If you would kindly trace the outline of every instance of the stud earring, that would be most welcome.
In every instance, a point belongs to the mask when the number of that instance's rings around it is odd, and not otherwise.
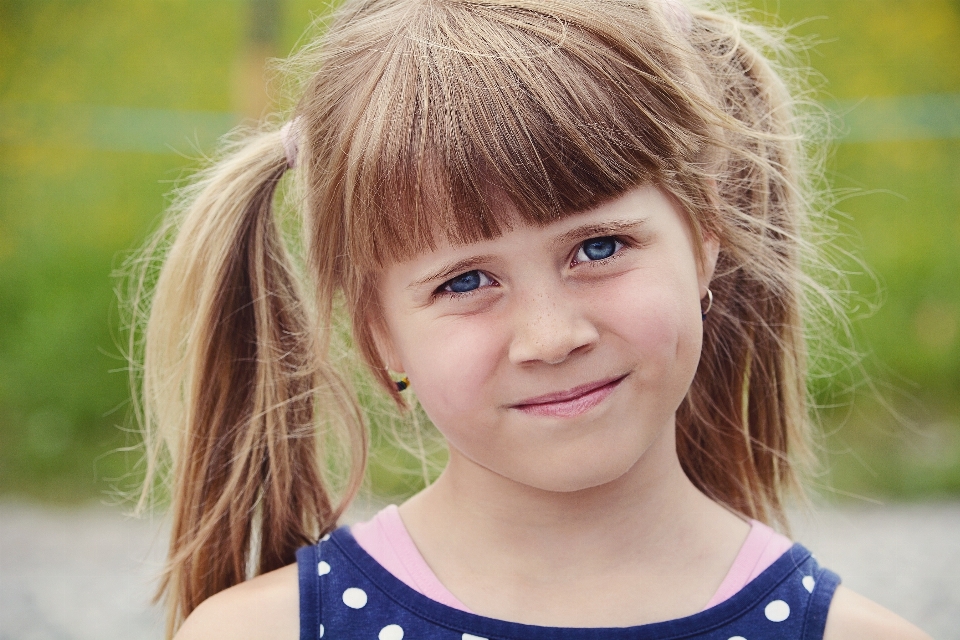
[[[706,293],[707,301],[708,301],[706,309],[702,309],[701,314],[702,320],[705,320],[707,314],[712,307],[713,301],[713,295],[711,290],[707,287]]]
[[[410,386],[410,382],[407,376],[403,376],[401,379],[395,382],[396,386],[398,392],[401,392],[405,390]]]

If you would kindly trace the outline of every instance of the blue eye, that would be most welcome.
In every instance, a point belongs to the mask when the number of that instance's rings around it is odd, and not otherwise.
[[[493,280],[479,270],[473,270],[460,275],[446,282],[441,288],[442,291],[454,293],[467,293],[478,289],[482,286],[487,286],[493,284]]]
[[[591,239],[582,243],[575,257],[575,262],[583,262],[603,260],[610,257],[618,251],[624,245],[613,237],[601,237]]]

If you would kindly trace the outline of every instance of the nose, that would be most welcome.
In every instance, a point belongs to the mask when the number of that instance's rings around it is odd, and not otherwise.
[[[514,315],[514,333],[509,350],[509,358],[512,364],[524,364],[538,362],[549,364],[561,364],[573,354],[588,351],[599,341],[599,333],[596,327],[575,302],[563,299],[558,292],[541,291],[518,302]]]

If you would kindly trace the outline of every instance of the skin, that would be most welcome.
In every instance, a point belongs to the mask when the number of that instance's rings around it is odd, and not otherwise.
[[[500,238],[462,246],[446,245],[385,269],[380,292],[384,316],[377,343],[389,367],[407,375],[424,408],[450,444],[450,462],[438,481],[400,507],[400,515],[423,557],[442,583],[468,607],[481,615],[524,623],[557,626],[629,626],[690,615],[702,609],[725,576],[747,534],[749,525],[699,492],[681,470],[675,447],[675,413],[691,382],[699,359],[702,336],[700,310],[719,252],[717,240],[706,237],[699,257],[688,225],[667,195],[648,185],[589,211],[538,228],[518,223]],[[203,603],[184,624],[177,638],[297,638],[297,571],[288,567],[227,590]],[[841,587],[832,601],[825,638],[928,638],[921,631],[875,604]],[[613,254],[591,261],[583,244],[600,237]],[[451,278],[466,275],[477,286],[468,293],[451,292]],[[563,403],[544,395],[575,396]]]

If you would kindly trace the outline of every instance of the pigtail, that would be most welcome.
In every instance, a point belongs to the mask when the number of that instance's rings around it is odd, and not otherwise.
[[[207,170],[183,194],[161,238],[173,237],[156,283],[144,339],[143,414],[151,460],[157,460],[158,434],[163,437],[172,465],[172,525],[168,560],[158,597],[165,597],[169,603],[168,636],[205,598],[255,575],[295,562],[295,550],[333,528],[346,503],[359,486],[367,443],[355,398],[325,360],[331,318],[316,318],[300,283],[273,212],[274,193],[288,166],[279,132],[257,133],[229,149],[225,159]],[[316,427],[344,425],[354,446],[345,500],[336,507],[319,465],[325,458]]]
[[[748,38],[743,25],[718,13],[696,13],[690,40],[706,70],[700,75],[725,117],[721,155],[715,174],[714,215],[704,215],[704,227],[721,238],[721,252],[711,286],[715,303],[705,320],[703,350],[697,375],[678,417],[678,451],[686,473],[702,491],[743,515],[787,528],[783,499],[791,491],[802,494],[801,477],[812,459],[805,384],[806,374],[805,317],[809,317],[804,289],[804,262],[811,248],[804,240],[810,206],[806,194],[804,156],[794,102],[780,75]]]

